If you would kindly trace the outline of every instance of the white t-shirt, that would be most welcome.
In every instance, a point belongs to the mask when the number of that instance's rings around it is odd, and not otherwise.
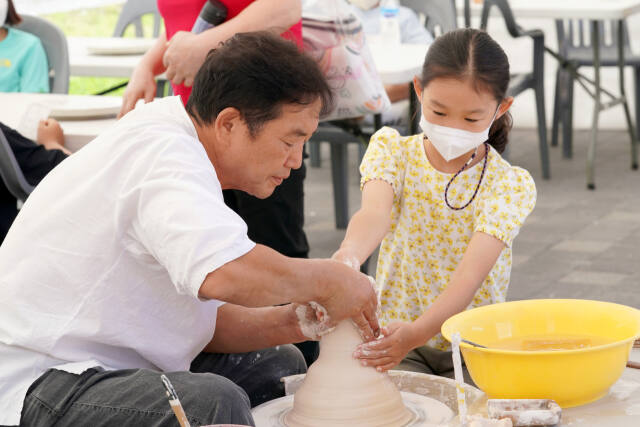
[[[224,204],[221,187],[215,171],[179,98],[171,96],[139,107],[77,153],[67,159],[46,176],[27,200],[0,249],[0,424],[18,424],[25,394],[31,383],[50,368],[79,373],[92,366],[101,366],[107,369],[146,368],[168,371],[188,370],[191,361],[213,337],[219,300],[198,300],[198,291],[208,273],[250,251],[255,245],[247,236],[246,223]]]

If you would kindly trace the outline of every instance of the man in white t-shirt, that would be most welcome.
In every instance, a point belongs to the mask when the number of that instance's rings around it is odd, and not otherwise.
[[[163,98],[135,109],[80,151],[64,161],[43,180],[27,200],[0,249],[0,425],[163,425],[175,422],[159,376],[164,372],[173,384],[192,425],[227,423],[252,424],[250,407],[283,394],[279,378],[306,370],[300,352],[288,343],[305,341],[295,310],[315,300],[325,308],[333,321],[352,317],[368,339],[377,334],[376,297],[367,277],[336,261],[292,259],[248,240],[245,223],[223,203],[222,189],[235,188],[265,198],[302,162],[302,146],[316,129],[320,113],[330,106],[331,92],[314,61],[300,53],[292,43],[265,32],[238,34],[209,55],[195,79],[190,101],[185,108],[177,97]]]

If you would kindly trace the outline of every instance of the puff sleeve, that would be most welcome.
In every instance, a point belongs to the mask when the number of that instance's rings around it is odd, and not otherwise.
[[[361,179],[360,186],[362,188],[366,182],[377,179],[385,181],[391,185],[396,196],[401,195],[403,181],[404,177],[405,163],[403,159],[403,151],[401,141],[402,139],[397,130],[387,127],[383,127],[372,136],[368,147],[360,166]]]
[[[537,194],[535,184],[532,177],[526,170],[516,167],[511,167],[489,190],[487,196],[481,200],[476,211],[476,223],[474,231],[480,231],[495,237],[510,247],[525,220],[534,208]]]

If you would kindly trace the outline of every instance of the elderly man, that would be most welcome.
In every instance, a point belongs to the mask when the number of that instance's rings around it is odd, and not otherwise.
[[[101,136],[52,171],[27,200],[0,250],[0,424],[49,425],[168,425],[175,422],[161,385],[160,372],[164,372],[173,384],[193,425],[225,423],[252,424],[249,407],[282,394],[277,382],[281,376],[305,371],[304,361],[297,348],[284,344],[305,340],[295,310],[314,300],[323,307],[333,321],[352,317],[368,339],[377,334],[376,298],[367,277],[335,261],[292,259],[248,240],[245,223],[223,203],[222,189],[239,189],[264,199],[302,162],[302,147],[317,127],[319,114],[330,105],[331,92],[314,62],[299,52],[294,44],[263,32],[239,34],[209,54],[195,80],[191,98],[185,109],[178,97],[166,98],[138,107]]]

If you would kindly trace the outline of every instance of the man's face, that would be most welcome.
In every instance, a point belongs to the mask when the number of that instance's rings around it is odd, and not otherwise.
[[[279,185],[289,176],[291,169],[298,169],[302,164],[302,156],[304,143],[309,139],[317,127],[321,108],[321,102],[319,99],[309,105],[285,104],[281,110],[281,114],[278,118],[264,123],[253,138],[245,125],[243,130],[232,143],[233,160],[237,167],[233,187],[242,190],[259,198],[265,198],[271,195],[278,184]]]

